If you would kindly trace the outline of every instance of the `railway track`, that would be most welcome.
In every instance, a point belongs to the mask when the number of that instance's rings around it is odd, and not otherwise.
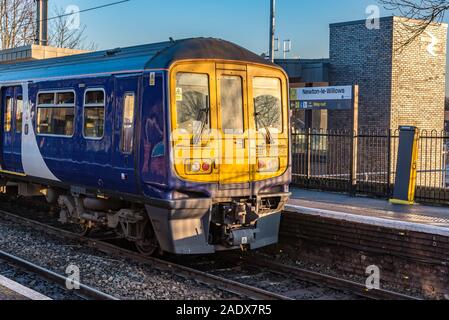
[[[256,283],[255,286],[266,286],[275,290],[281,290],[281,294],[289,297],[293,299],[298,299],[317,300],[321,299],[346,300],[364,299],[381,300],[419,300],[415,297],[383,289],[376,289],[368,290],[366,286],[357,282],[351,281],[293,266],[271,261],[258,255],[260,254],[241,255],[234,253],[228,253],[220,256],[214,260],[210,260],[206,256],[203,261],[194,258],[191,264],[196,266],[196,268],[206,269],[213,273],[222,274],[229,278],[234,278],[238,281],[243,282]]]
[[[79,242],[86,246],[114,256],[125,258],[165,271],[173,273],[185,278],[194,279],[200,283],[215,287],[241,297],[256,300],[280,300],[311,299],[315,298],[322,299],[337,297],[336,293],[320,293],[319,287],[346,293],[338,297],[350,299],[362,298],[368,299],[403,300],[413,300],[413,297],[385,290],[368,290],[361,284],[295,267],[281,264],[256,257],[241,257],[234,254],[225,255],[227,262],[232,266],[221,268],[213,267],[205,261],[210,260],[217,261],[208,256],[201,260],[190,264],[182,262],[175,258],[166,260],[150,257],[144,257],[137,253],[132,251],[98,239],[84,237],[62,229],[9,212],[0,210],[0,217],[19,224],[50,234]],[[290,290],[277,290],[276,285],[287,285],[287,281],[296,281],[297,287],[290,285]],[[243,268],[253,268],[245,274]],[[260,287],[267,284],[266,288]]]
[[[67,278],[52,271],[25,260],[21,258],[2,251],[0,251],[0,260],[9,264],[13,265],[23,271],[34,274],[39,278],[43,279],[65,290],[69,290],[66,287],[66,282]],[[79,289],[70,292],[84,300],[119,300],[112,296],[80,283],[78,283]]]
[[[301,268],[267,260],[262,258],[250,258],[252,259],[245,258],[244,260],[247,264],[268,268],[273,272],[283,274],[287,274],[307,282],[323,285],[338,290],[350,292],[356,296],[363,298],[377,300],[419,300],[418,298],[387,290],[381,289],[373,289],[369,290],[366,286],[357,282],[347,280]]]
[[[291,300],[291,298],[244,284],[215,275],[178,264],[160,259],[149,257],[145,257],[133,251],[96,239],[84,237],[62,229],[52,226],[8,212],[0,210],[0,217],[9,221],[33,228],[35,230],[42,231],[55,236],[76,241],[86,246],[114,256],[124,258],[165,271],[173,273],[185,278],[194,279],[198,282],[215,287],[242,297],[257,300]]]

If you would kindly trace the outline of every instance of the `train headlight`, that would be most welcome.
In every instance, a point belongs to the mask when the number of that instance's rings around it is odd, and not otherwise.
[[[257,168],[258,172],[276,172],[280,170],[280,162],[279,158],[260,158],[257,163]]]
[[[190,167],[190,169],[193,173],[197,173],[200,172],[201,168],[201,164],[198,162],[193,162]]]
[[[212,173],[213,165],[212,160],[207,159],[205,160],[187,160],[185,166],[187,174],[197,175],[206,174],[210,174]]]

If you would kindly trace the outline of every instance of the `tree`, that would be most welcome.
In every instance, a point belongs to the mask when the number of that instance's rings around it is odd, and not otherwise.
[[[8,49],[33,43],[34,41],[36,31],[35,27],[35,5],[34,0],[0,0],[0,49]]]
[[[408,19],[410,23],[407,22],[403,23],[404,28],[407,32],[407,36],[401,41],[400,46],[402,48],[407,46],[413,42],[425,32],[428,28],[428,27],[434,23],[441,23],[444,18],[446,12],[449,8],[449,0],[377,0],[388,10],[396,12]]]
[[[36,32],[36,4],[34,0],[0,0],[0,50],[12,48],[31,44],[35,42]],[[55,6],[54,10],[54,16],[49,19],[49,45],[59,47],[74,49],[95,50],[97,46],[94,42],[88,43],[85,35],[86,25],[75,25],[76,15],[65,12],[64,8]]]
[[[55,6],[54,9],[54,18],[50,18],[49,33],[49,45],[56,47],[73,49],[88,50],[94,51],[98,46],[93,42],[87,43],[87,39],[85,32],[87,28],[86,25],[77,24],[76,19],[76,14],[67,13],[64,8]]]

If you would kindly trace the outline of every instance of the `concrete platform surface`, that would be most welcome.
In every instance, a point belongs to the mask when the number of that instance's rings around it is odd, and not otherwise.
[[[11,301],[16,300],[22,301],[27,300],[37,300],[42,301],[47,300],[51,300],[51,299],[37,292],[19,284],[7,278],[0,276],[0,300],[7,300]]]
[[[413,231],[423,232],[449,236],[449,207],[443,207],[419,205],[407,206],[392,204],[386,200],[361,197],[353,197],[344,194],[296,189],[291,190],[292,196],[285,210],[306,214],[318,215],[329,218],[341,219],[354,222],[372,224],[384,227],[389,227]]]

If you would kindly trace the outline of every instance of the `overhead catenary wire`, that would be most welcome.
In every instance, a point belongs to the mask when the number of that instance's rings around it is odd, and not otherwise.
[[[61,15],[54,16],[46,19],[39,20],[35,20],[31,22],[26,22],[17,26],[16,28],[21,28],[25,26],[25,25],[36,24],[41,22],[54,20],[77,14],[83,13],[87,12],[101,9],[121,4],[132,1],[130,0],[120,0],[122,1],[118,1],[97,6],[80,10],[78,11],[71,12]]]
[[[59,19],[77,14],[96,10],[114,6],[117,5],[127,2],[129,2],[132,0],[123,0],[119,1],[108,3],[98,6],[94,7],[71,12],[41,20],[35,20],[31,23],[33,24],[38,23],[45,21],[47,21]],[[24,23],[17,26],[17,28],[21,28],[25,26],[25,25],[29,23]]]

